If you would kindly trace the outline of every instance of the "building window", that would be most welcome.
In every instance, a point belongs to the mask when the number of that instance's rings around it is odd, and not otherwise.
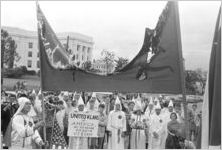
[[[37,61],[37,68],[40,68],[40,63],[41,62]]]
[[[29,42],[28,45],[30,49],[33,48],[33,43],[31,42]]]
[[[28,57],[32,57],[32,52],[30,50],[28,53]]]
[[[85,46],[83,46],[83,54],[85,51]]]
[[[39,57],[39,51],[37,54],[37,57]]]
[[[32,61],[30,60],[28,60],[28,65],[27,63],[28,68],[31,68],[32,66]]]
[[[82,60],[84,60],[84,56],[82,54]]]
[[[77,51],[81,50],[80,49],[80,45],[77,45]]]

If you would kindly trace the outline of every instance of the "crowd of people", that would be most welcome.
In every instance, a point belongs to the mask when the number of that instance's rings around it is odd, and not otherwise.
[[[34,149],[49,148],[54,148],[60,146],[57,142],[59,137],[63,139],[65,146],[59,148],[78,149],[164,149],[173,149],[198,148],[198,136],[200,136],[201,120],[201,113],[197,111],[197,105],[193,103],[192,109],[188,110],[188,117],[189,133],[190,137],[186,137],[184,113],[183,108],[180,103],[173,99],[167,99],[164,97],[144,97],[139,94],[135,94],[130,96],[124,97],[116,93],[98,98],[96,93],[45,92],[38,92],[25,90],[18,91],[14,94],[8,94],[2,90],[1,99],[1,117],[2,121],[1,128],[3,148],[30,148]],[[82,112],[99,112],[98,137],[74,137],[68,136],[68,116],[71,111]],[[55,125],[58,125],[57,131],[55,135]],[[42,102],[44,102],[44,108],[43,106]]]

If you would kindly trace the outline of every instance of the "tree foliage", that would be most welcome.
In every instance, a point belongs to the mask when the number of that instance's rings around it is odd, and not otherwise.
[[[196,69],[198,70],[186,70],[185,83],[187,93],[189,94],[198,95],[196,94],[202,95],[204,94],[204,90],[206,83],[206,72],[205,72],[200,69]],[[201,90],[198,89],[198,87],[197,83],[199,83]]]
[[[110,68],[113,64],[114,66],[115,58],[115,53],[113,52],[111,52],[107,50],[104,50],[101,52],[102,58],[103,56],[102,61],[104,61],[106,65],[106,69],[108,73],[109,66]]]
[[[14,64],[14,61],[19,61],[20,57],[21,58],[16,51],[17,46],[14,40],[10,36],[7,31],[6,31],[2,29],[1,30],[1,67],[3,68],[4,64],[5,66],[6,64],[7,68],[13,68]]]
[[[116,64],[115,71],[118,71],[124,67],[124,66],[128,64],[129,60],[127,58],[119,57],[117,58],[119,59],[115,60]]]

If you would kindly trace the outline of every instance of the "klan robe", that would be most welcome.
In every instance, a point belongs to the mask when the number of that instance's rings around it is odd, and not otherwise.
[[[111,132],[111,137],[109,138],[108,145],[108,149],[124,149],[124,137],[122,135],[126,130],[126,117],[124,112],[122,111],[118,111],[112,110],[114,111],[111,111],[108,117],[107,130]]]
[[[155,114],[151,116],[150,121],[149,136],[149,149],[161,149],[162,144],[163,140],[162,142],[162,136],[165,132],[164,127],[164,116],[160,114],[160,115]],[[156,139],[153,134],[155,131],[158,135],[158,136]]]
[[[39,143],[42,140],[37,130],[34,131],[33,129],[34,125],[33,119],[30,116],[26,115],[21,115],[19,114],[14,117],[13,116],[12,122],[11,143],[12,147],[10,148],[15,149],[28,148],[32,148],[33,140],[35,143]],[[33,125],[30,125],[31,124]]]
[[[149,126],[150,124],[151,116],[155,114],[155,110],[154,109],[150,110],[148,107],[145,112],[146,117],[147,115],[147,121],[149,122]],[[149,128],[144,129],[146,130],[146,143],[150,142],[149,141]]]
[[[130,146],[132,146],[129,148],[134,149],[146,149],[146,132],[145,128],[146,130],[148,126],[148,121],[146,115],[142,114],[143,115],[132,114],[130,124],[132,129],[131,134]]]

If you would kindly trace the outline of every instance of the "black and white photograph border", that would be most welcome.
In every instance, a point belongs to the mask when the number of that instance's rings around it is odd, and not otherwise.
[[[156,149],[221,149],[221,1],[8,1],[1,1],[1,149],[8,149]]]

